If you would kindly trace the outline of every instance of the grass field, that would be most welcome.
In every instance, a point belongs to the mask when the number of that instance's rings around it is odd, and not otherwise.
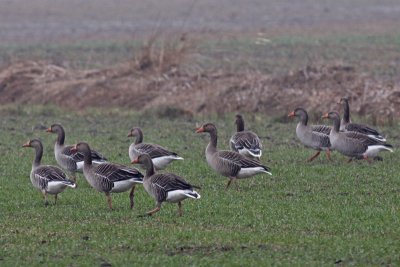
[[[262,114],[246,114],[247,126],[263,137],[264,149],[262,161],[272,169],[273,176],[261,175],[239,182],[240,193],[233,189],[224,190],[227,180],[213,172],[205,162],[204,150],[209,138],[205,134],[194,134],[195,127],[207,121],[215,122],[219,130],[219,147],[227,149],[229,136],[234,132],[233,114],[227,114],[225,118],[210,117],[196,117],[192,120],[160,118],[154,116],[142,117],[138,112],[113,110],[106,111],[90,110],[80,113],[46,107],[1,108],[0,147],[1,158],[0,179],[0,266],[38,265],[55,266],[120,266],[124,265],[157,266],[188,266],[308,265],[400,265],[400,201],[399,156],[397,152],[383,154],[384,160],[370,165],[364,161],[346,164],[343,156],[333,153],[333,163],[327,162],[324,155],[310,164],[304,161],[314,152],[303,148],[295,138],[295,123],[283,123]],[[35,126],[48,126],[55,122],[61,122],[66,127],[66,142],[70,144],[80,141],[86,141],[114,162],[129,164],[127,150],[131,141],[126,136],[133,124],[143,127],[145,141],[157,143],[177,152],[186,160],[173,163],[168,170],[184,177],[193,184],[200,185],[202,198],[197,201],[188,200],[183,203],[184,217],[178,217],[176,205],[164,204],[160,212],[152,217],[138,217],[154,207],[154,203],[141,186],[137,189],[135,209],[130,211],[128,193],[113,194],[114,211],[109,210],[104,196],[88,186],[82,175],[78,177],[79,187],[75,190],[67,190],[60,195],[57,205],[44,206],[40,193],[32,187],[29,177],[34,151],[20,146],[30,138],[41,137],[45,147],[43,163],[56,164],[53,152],[55,137],[41,130],[34,130]],[[392,127],[380,127],[395,147],[400,145],[399,124]]]

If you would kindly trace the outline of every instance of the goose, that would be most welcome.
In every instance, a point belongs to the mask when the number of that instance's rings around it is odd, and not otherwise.
[[[388,151],[393,152],[392,145],[386,143],[370,137],[367,135],[357,132],[340,132],[340,117],[338,113],[333,111],[323,115],[322,118],[329,119],[333,121],[333,127],[329,136],[332,148],[338,151],[344,155],[349,157],[349,163],[354,159],[366,159],[369,163],[369,158],[373,158],[377,156],[380,151]]]
[[[34,187],[41,191],[44,197],[45,201],[45,205],[48,205],[47,195],[49,194],[54,195],[55,200],[53,204],[56,204],[58,194],[64,191],[67,187],[76,188],[75,182],[69,179],[65,173],[59,168],[55,166],[47,165],[41,165],[41,161],[43,153],[43,147],[42,142],[38,139],[33,139],[22,145],[22,147],[31,147],[35,149],[36,154],[32,164],[32,167],[30,175],[30,179]]]
[[[239,179],[246,178],[262,173],[266,173],[272,175],[269,167],[262,165],[258,160],[250,159],[237,152],[233,151],[224,151],[226,150],[219,151],[217,148],[217,129],[215,125],[211,123],[207,123],[197,129],[196,128],[196,133],[208,132],[210,136],[210,141],[206,148],[205,152],[207,161],[210,167],[220,174],[220,175],[228,177],[229,179],[226,189],[228,189],[232,181],[236,186],[238,190],[238,187],[235,180]]]
[[[235,123],[237,127],[237,132],[231,137],[230,142],[230,146],[232,151],[236,151],[245,156],[251,158],[255,158],[259,160],[262,154],[262,145],[260,140],[258,136],[253,132],[244,130],[244,120],[242,115],[238,114],[237,113]]]
[[[130,137],[136,137],[135,142],[130,145],[129,150],[129,156],[131,161],[135,159],[142,154],[148,154],[151,158],[153,162],[154,166],[156,170],[160,170],[165,169],[167,165],[176,160],[183,160],[183,158],[177,155],[177,153],[169,151],[161,146],[154,144],[147,143],[143,143],[143,134],[142,130],[138,127],[133,127],[127,136]]]
[[[109,208],[112,209],[112,202],[110,193],[121,193],[130,190],[130,208],[134,208],[134,195],[135,185],[143,183],[142,174],[137,169],[128,167],[118,164],[106,162],[98,165],[94,165],[92,159],[92,153],[88,144],[84,142],[81,142],[71,147],[72,153],[79,152],[84,156],[83,173],[86,179],[91,186],[99,192],[104,192],[108,202]]]
[[[344,111],[343,117],[341,121],[340,128],[341,131],[347,131],[358,132],[367,135],[372,138],[376,139],[383,142],[386,142],[386,139],[376,130],[366,125],[362,124],[352,123],[350,117],[350,111],[349,102],[348,98],[344,98],[346,97],[340,99],[340,104],[342,104]]]
[[[153,162],[148,154],[142,154],[132,161],[133,164],[137,163],[143,165],[146,170],[146,172],[143,183],[144,187],[148,194],[154,198],[156,202],[156,208],[146,213],[146,214],[150,216],[160,210],[162,202],[169,202],[178,204],[178,212],[179,216],[183,215],[181,201],[187,198],[197,199],[201,198],[200,194],[193,190],[193,188],[200,188],[188,183],[181,177],[171,173],[156,174]]]
[[[331,160],[330,154],[331,148],[331,144],[329,138],[329,133],[331,132],[331,128],[327,126],[323,125],[308,125],[308,115],[305,109],[300,108],[296,108],[295,110],[288,114],[288,117],[298,117],[299,121],[296,128],[296,134],[301,143],[307,147],[317,150],[316,154],[315,154],[306,161],[310,162],[319,156],[321,151],[325,151],[327,156],[328,160]]]
[[[59,124],[54,124],[45,131],[51,133],[56,133],[57,137],[54,148],[55,157],[58,164],[65,170],[69,172],[73,176],[73,180],[76,181],[76,173],[77,171],[81,172],[83,167],[83,153],[72,153],[71,150],[72,146],[64,144],[65,138],[65,132],[63,127]],[[92,150],[92,161],[96,164],[100,164],[108,160],[102,155],[94,150]]]

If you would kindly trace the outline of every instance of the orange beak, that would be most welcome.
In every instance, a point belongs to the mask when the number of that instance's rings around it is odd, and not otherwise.
[[[132,160],[133,161],[130,163],[135,164],[139,163],[139,161],[137,157],[136,159]]]
[[[69,150],[73,153],[76,153],[77,151],[76,145],[75,145]]]
[[[325,119],[329,118],[329,116],[327,112],[326,114],[324,114],[321,118]]]
[[[46,128],[46,132],[52,133],[52,130],[50,126],[47,130]]]
[[[293,111],[289,113],[288,116],[289,117],[295,117],[295,115],[294,111]]]
[[[22,147],[30,147],[31,146],[29,140],[28,142],[22,145]]]
[[[202,127],[200,127],[196,129],[196,133],[199,133],[204,132],[204,128]]]

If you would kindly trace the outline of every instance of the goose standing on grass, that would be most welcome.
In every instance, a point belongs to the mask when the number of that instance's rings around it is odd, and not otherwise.
[[[144,178],[143,184],[145,189],[151,197],[152,196],[156,201],[156,208],[146,213],[150,216],[160,210],[162,202],[169,202],[178,204],[178,212],[179,216],[182,216],[182,208],[181,201],[187,198],[199,199],[202,196],[192,189],[195,188],[200,188],[188,183],[181,177],[171,173],[167,173],[157,174],[155,172],[154,165],[152,160],[148,154],[142,154],[132,161],[133,164],[137,163],[143,165],[146,170],[146,174]]]
[[[260,140],[258,136],[253,132],[244,130],[244,126],[245,124],[242,115],[238,114],[237,113],[235,123],[237,127],[237,132],[231,137],[230,142],[231,151],[235,151],[247,157],[251,158],[255,158],[259,160],[262,154],[262,145]]]
[[[378,131],[366,125],[362,124],[360,124],[352,123],[350,117],[350,111],[349,102],[348,98],[341,98],[340,100],[340,104],[342,104],[344,111],[343,117],[341,121],[340,130],[343,131],[347,131],[358,132],[367,135],[372,138],[376,139],[380,141],[385,142],[386,140]]]
[[[142,130],[138,127],[134,127],[129,131],[128,137],[136,137],[135,142],[130,145],[129,150],[129,156],[131,161],[135,159],[142,154],[148,154],[152,160],[156,170],[161,170],[165,168],[169,164],[173,161],[178,160],[183,160],[183,158],[178,156],[177,153],[169,151],[161,146],[154,144],[147,143],[143,143],[143,134]]]
[[[64,145],[65,137],[65,132],[63,127],[59,124],[53,124],[52,126],[45,131],[51,133],[56,133],[57,137],[54,148],[55,157],[58,164],[65,170],[69,172],[73,176],[73,180],[76,181],[76,171],[82,171],[83,165],[83,153],[72,153],[71,151],[72,145]],[[107,160],[104,156],[92,149],[92,161],[96,164],[105,163]]]
[[[331,132],[331,128],[327,126],[323,125],[308,125],[308,114],[304,109],[300,108],[296,108],[294,111],[288,114],[288,117],[298,117],[299,121],[296,128],[296,134],[301,143],[307,147],[317,150],[316,154],[315,154],[306,161],[310,162],[320,155],[320,151],[325,151],[327,156],[328,160],[331,160],[330,153],[331,149],[331,145],[329,137],[329,133]]]
[[[373,158],[377,156],[380,151],[388,151],[393,152],[392,145],[386,143],[370,137],[364,134],[357,132],[340,132],[340,115],[336,112],[330,112],[326,114],[321,118],[329,119],[333,121],[333,127],[329,136],[332,148],[338,151],[344,155],[349,157],[349,162],[351,162],[353,158],[358,159],[365,159],[369,162],[369,158]]]
[[[196,133],[208,132],[210,135],[210,141],[205,151],[207,161],[211,168],[220,174],[229,178],[228,185],[227,183],[226,190],[233,181],[238,189],[236,181],[238,179],[247,178],[257,174],[264,173],[271,175],[270,168],[263,165],[258,161],[253,159],[250,159],[234,151],[219,151],[217,148],[217,130],[215,125],[211,123],[206,123],[201,127],[196,130]]]
[[[91,186],[98,191],[105,193],[108,203],[110,209],[112,209],[112,202],[110,193],[118,193],[130,190],[130,208],[134,208],[134,195],[135,185],[143,183],[142,174],[136,169],[117,164],[107,162],[95,166],[92,162],[92,153],[88,143],[81,142],[71,148],[72,152],[78,152],[82,153],[84,158],[83,173],[86,179]]]
[[[55,166],[47,165],[41,165],[41,161],[43,153],[43,146],[40,140],[36,139],[32,139],[23,145],[23,147],[34,147],[36,154],[32,164],[32,169],[30,174],[30,178],[32,183],[34,187],[41,191],[44,196],[45,200],[45,205],[48,205],[47,195],[50,194],[54,195],[56,205],[58,194],[64,191],[66,187],[76,188],[76,184],[68,178],[64,172],[59,168]]]

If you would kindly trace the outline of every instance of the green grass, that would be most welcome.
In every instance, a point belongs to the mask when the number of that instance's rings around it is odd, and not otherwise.
[[[210,117],[197,117],[190,121],[182,119],[162,119],[154,117],[141,117],[137,112],[112,110],[105,111],[91,110],[79,114],[54,108],[29,107],[19,108],[8,107],[1,110],[0,145],[1,160],[0,177],[0,266],[32,265],[91,266],[109,263],[115,266],[131,265],[150,266],[188,266],[311,265],[318,266],[339,263],[347,265],[400,265],[400,201],[399,156],[397,152],[383,154],[384,160],[370,165],[365,162],[345,163],[345,158],[337,153],[333,153],[333,163],[328,163],[324,155],[309,164],[304,161],[314,152],[303,148],[295,138],[295,123],[279,123],[261,114],[245,116],[248,127],[262,135],[265,148],[262,161],[272,168],[273,176],[263,175],[239,181],[240,193],[233,189],[224,190],[227,180],[213,172],[205,162],[204,151],[209,136],[194,133],[195,126],[209,120],[215,122],[219,131],[219,148],[227,148],[227,140],[234,130],[233,113],[224,118]],[[47,126],[55,122],[61,122],[66,128],[66,142],[70,144],[80,141],[86,141],[114,162],[129,164],[127,149],[132,140],[126,137],[131,126],[138,125],[144,129],[145,141],[157,143],[178,152],[186,160],[169,165],[168,171],[181,175],[194,184],[202,186],[201,199],[197,201],[187,200],[183,202],[184,216],[178,218],[176,205],[166,203],[154,217],[137,217],[154,207],[154,202],[141,187],[137,188],[135,209],[130,211],[128,193],[113,194],[114,211],[109,210],[104,196],[88,186],[82,175],[78,177],[79,187],[75,190],[67,190],[60,195],[57,205],[44,206],[40,193],[31,186],[29,175],[34,151],[20,146],[30,138],[41,137],[45,147],[43,163],[56,164],[53,153],[55,136],[32,128],[40,124]],[[399,133],[400,124],[391,127],[380,127],[395,147],[400,145]]]

